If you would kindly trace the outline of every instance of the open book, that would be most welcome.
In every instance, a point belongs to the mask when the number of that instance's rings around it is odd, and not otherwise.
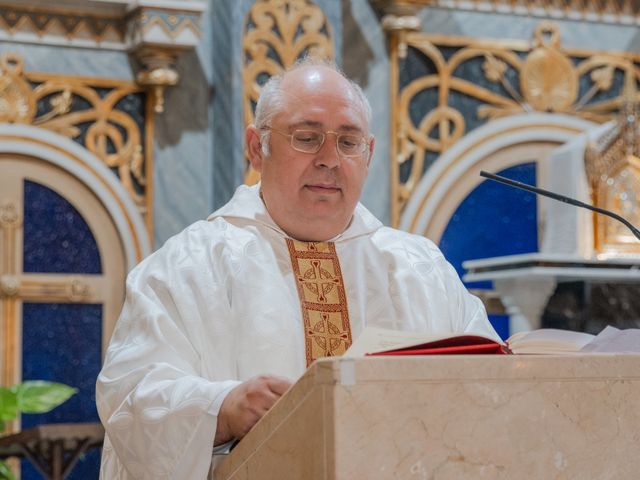
[[[594,339],[594,335],[566,330],[545,329],[516,333],[504,342],[492,338],[474,334],[428,334],[421,332],[410,332],[385,329],[374,327],[366,327],[362,333],[345,353],[344,357],[360,357],[368,355],[413,355],[448,354],[564,354],[577,352]]]

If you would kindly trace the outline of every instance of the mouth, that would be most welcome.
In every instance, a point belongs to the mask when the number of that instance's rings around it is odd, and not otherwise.
[[[341,192],[341,188],[334,184],[327,184],[318,183],[314,184],[308,184],[304,187],[315,193],[326,194],[332,194]]]

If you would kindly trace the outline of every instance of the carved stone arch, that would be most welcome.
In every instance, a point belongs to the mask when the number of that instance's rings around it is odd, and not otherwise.
[[[470,192],[484,180],[479,175],[480,170],[497,171],[535,159],[543,177],[545,168],[543,159],[554,149],[570,140],[576,135],[592,128],[597,125],[590,121],[566,115],[538,113],[511,116],[496,120],[478,128],[463,137],[452,147],[439,157],[419,182],[400,220],[400,229],[423,235],[438,243],[449,221],[460,204]],[[544,218],[543,212],[539,212],[538,218]]]
[[[41,128],[24,125],[0,124],[0,183],[7,182],[0,191],[0,303],[2,307],[0,318],[0,350],[2,358],[2,383],[6,385],[20,381],[22,360],[22,309],[24,303],[87,304],[101,305],[101,350],[104,355],[124,297],[124,282],[126,273],[151,251],[151,245],[143,218],[130,196],[110,169],[89,151],[65,137]],[[25,271],[22,246],[24,239],[23,217],[26,183],[31,183],[54,193],[70,204],[87,225],[96,244],[101,264],[100,273],[46,273],[50,270]]]
[[[122,242],[125,254],[127,272],[152,251],[151,242],[141,214],[128,193],[107,166],[88,150],[67,138],[44,129],[25,125],[0,124],[0,154],[13,153],[28,155],[57,166],[83,183],[95,194],[112,217]]]

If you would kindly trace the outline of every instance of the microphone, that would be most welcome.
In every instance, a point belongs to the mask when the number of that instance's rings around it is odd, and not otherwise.
[[[566,196],[562,195],[517,181],[483,171],[481,171],[480,176],[511,186],[535,193],[541,195],[557,200],[561,202],[588,209],[598,213],[606,215],[619,221],[625,225],[633,234],[640,241],[640,231],[624,218],[614,212],[591,205]]]

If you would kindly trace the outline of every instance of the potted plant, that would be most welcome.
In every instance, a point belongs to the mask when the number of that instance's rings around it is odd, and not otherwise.
[[[45,413],[64,402],[78,391],[77,389],[58,383],[43,381],[26,381],[11,387],[0,387],[0,432],[4,432],[6,422],[17,418],[20,413]],[[0,459],[0,480],[15,480],[15,476],[4,461]]]

